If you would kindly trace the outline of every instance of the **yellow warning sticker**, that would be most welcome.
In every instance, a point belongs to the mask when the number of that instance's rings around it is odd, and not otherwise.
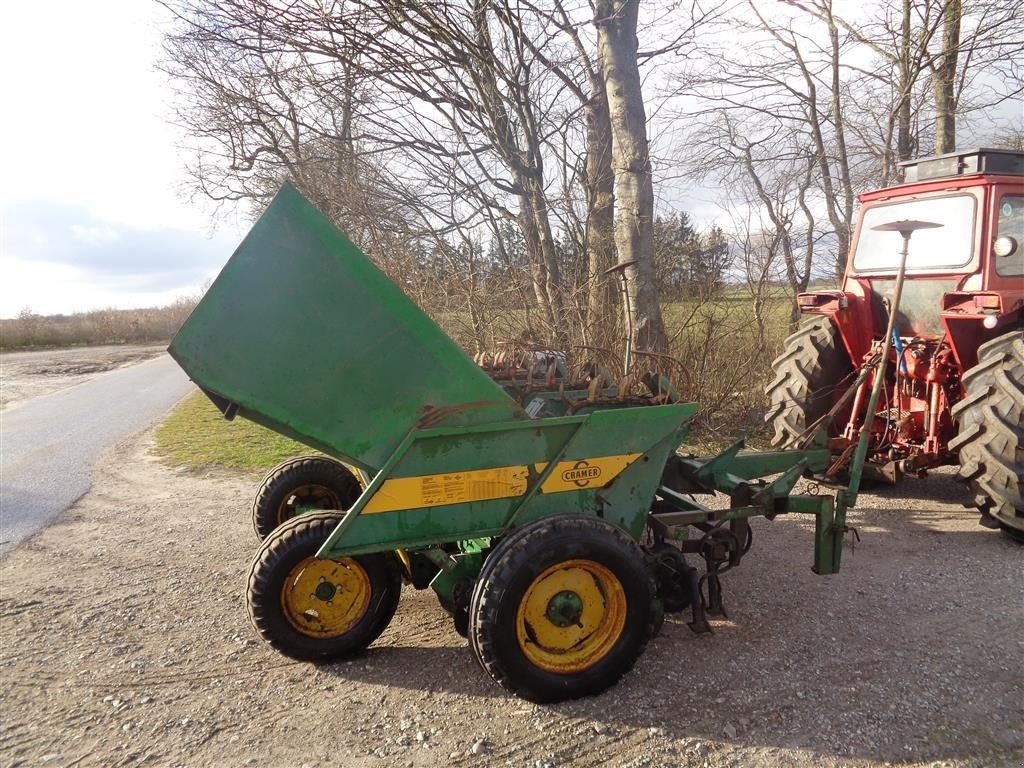
[[[524,466],[514,466],[386,480],[362,511],[366,514],[438,506],[521,496],[526,493],[528,485],[528,468]]]
[[[440,474],[390,479],[385,481],[363,510],[363,514],[370,514],[516,497],[524,495],[528,492],[530,472],[527,466],[510,466]],[[539,491],[546,494],[598,488],[609,483],[642,454],[636,453],[559,462]],[[533,466],[534,478],[545,470],[547,463],[540,463]]]

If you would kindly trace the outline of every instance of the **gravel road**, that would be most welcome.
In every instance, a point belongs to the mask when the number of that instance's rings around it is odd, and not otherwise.
[[[89,489],[91,469],[100,453],[121,439],[146,427],[194,387],[166,353],[142,363],[106,370],[121,364],[117,352],[132,362],[158,353],[158,349],[130,354],[115,346],[106,357],[93,350],[84,355],[82,350],[4,355],[0,360],[3,366],[3,387],[16,389],[19,401],[0,411],[0,556],[54,519]],[[80,382],[53,392],[56,383],[69,380]]]
[[[243,581],[254,546],[248,510],[258,477],[223,473],[193,474],[165,467],[150,456],[148,433],[116,446],[98,464],[93,488],[69,513],[0,561],[0,763],[6,766],[330,766],[363,767],[520,766],[759,768],[899,766],[995,768],[1024,766],[1024,549],[981,527],[958,505],[964,494],[947,473],[879,495],[865,493],[851,520],[863,538],[836,577],[811,574],[811,527],[798,519],[755,520],[755,545],[741,567],[724,578],[728,620],[716,621],[714,635],[694,636],[681,617],[672,617],[629,676],[600,697],[552,706],[532,705],[504,694],[479,668],[430,593],[405,589],[396,620],[367,654],[349,662],[318,666],[289,662],[257,640],[245,617]]]

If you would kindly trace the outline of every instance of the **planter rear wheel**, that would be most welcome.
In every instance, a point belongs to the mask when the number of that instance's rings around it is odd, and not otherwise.
[[[665,613],[679,613],[690,607],[692,598],[690,586],[690,572],[694,569],[688,564],[682,551],[668,542],[662,542],[649,551],[652,560],[657,581],[657,594],[663,605]]]
[[[362,486],[354,473],[341,463],[327,457],[309,456],[288,460],[271,470],[261,484],[253,503],[253,528],[261,541],[286,520],[310,511],[327,510],[345,510],[351,507],[362,492]]]
[[[541,519],[495,547],[474,589],[469,612],[469,643],[478,662],[503,688],[532,701],[549,702],[596,694],[616,683],[631,668],[646,646],[657,618],[654,583],[644,564],[643,551],[624,531],[598,518],[584,515],[568,515]]]

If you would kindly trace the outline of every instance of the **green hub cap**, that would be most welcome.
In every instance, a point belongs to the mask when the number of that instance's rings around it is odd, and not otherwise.
[[[337,587],[333,584],[323,579],[316,587],[314,591],[314,596],[318,599],[326,602],[331,600],[337,592]]]
[[[573,591],[561,591],[552,597],[547,607],[546,616],[553,624],[559,627],[565,627],[578,625],[582,616],[583,606],[582,599]]]

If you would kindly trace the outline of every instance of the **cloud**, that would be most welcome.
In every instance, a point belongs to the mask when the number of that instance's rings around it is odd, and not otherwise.
[[[113,304],[120,306],[138,306],[168,297],[193,293],[221,268],[238,243],[237,235],[221,234],[206,238],[198,232],[170,227],[151,229],[135,228],[101,218],[84,207],[49,201],[33,200],[8,203],[2,211],[3,242],[0,257],[5,286],[0,298],[0,316],[12,316],[25,306],[47,312],[71,312]]]
[[[74,237],[79,241],[88,245],[94,245],[110,243],[119,239],[119,233],[112,227],[108,225],[104,226],[84,226],[77,224],[71,225],[71,231]]]

